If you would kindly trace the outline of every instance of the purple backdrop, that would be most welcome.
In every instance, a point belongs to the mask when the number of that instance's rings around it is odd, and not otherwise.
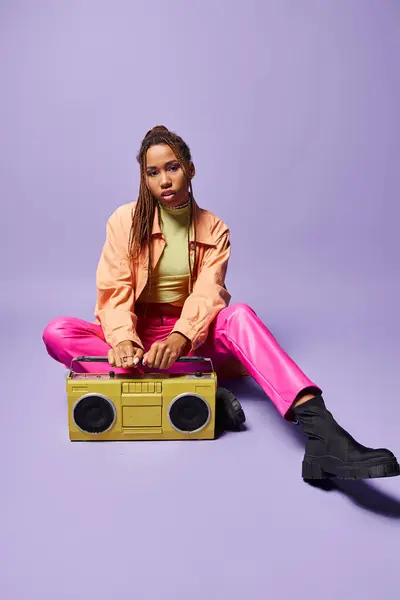
[[[1,273],[2,385],[0,436],[2,462],[0,594],[4,600],[115,598],[127,593],[147,600],[223,598],[314,598],[335,599],[339,596],[374,600],[384,592],[386,600],[400,597],[396,577],[399,545],[400,479],[341,484],[329,493],[307,485],[300,479],[303,442],[294,427],[283,422],[255,382],[231,385],[246,409],[248,430],[206,443],[71,444],[68,440],[64,369],[48,357],[40,339],[43,328],[52,317],[67,314],[92,320],[95,297],[94,276],[109,214],[119,205],[137,198],[138,170],[135,158],[142,136],[155,124],[165,124],[183,136],[192,148],[197,170],[194,189],[199,204],[218,214],[231,226],[233,247],[227,282],[234,300],[250,304],[303,369],[323,386],[326,401],[342,424],[367,445],[387,446],[400,456],[398,387],[399,349],[399,205],[400,7],[398,2],[274,0],[170,2],[3,0],[0,6],[1,131],[0,172],[2,269]]]

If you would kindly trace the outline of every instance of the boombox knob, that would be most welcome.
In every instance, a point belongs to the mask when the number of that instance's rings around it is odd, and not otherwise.
[[[112,378],[115,378],[115,373],[114,371],[110,371],[109,375],[111,379]]]
[[[200,377],[202,376],[202,372],[200,371],[195,371],[195,375],[196,377]]]

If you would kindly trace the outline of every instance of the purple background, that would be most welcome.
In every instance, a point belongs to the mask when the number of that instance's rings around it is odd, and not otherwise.
[[[138,597],[145,599],[263,598],[317,598],[398,599],[400,478],[341,484],[329,493],[305,484],[300,477],[304,444],[296,428],[283,422],[255,382],[231,385],[246,409],[248,430],[203,443],[72,444],[68,441],[64,368],[48,358],[41,340],[42,329],[52,317],[67,314],[92,320],[95,297],[95,269],[104,238],[106,219],[118,205],[137,199],[138,171],[135,156],[144,133],[155,124],[165,124],[183,136],[191,147],[197,169],[194,190],[197,201],[223,218],[231,226],[233,247],[227,282],[233,300],[250,304],[301,367],[324,388],[326,401],[340,422],[366,445],[387,446],[400,456],[398,383],[399,355],[399,208],[400,4],[394,0],[234,1],[21,1],[3,0],[0,6],[0,195],[2,204],[1,251],[2,398],[0,405],[0,438],[2,458],[0,596],[5,600]]]

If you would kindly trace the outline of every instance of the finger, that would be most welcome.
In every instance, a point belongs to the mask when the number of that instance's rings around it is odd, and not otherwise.
[[[115,357],[113,349],[110,349],[108,352],[108,361],[111,366],[115,366]]]
[[[155,357],[153,364],[153,367],[158,369],[162,368],[160,366],[164,358],[164,355],[167,349],[163,346],[159,346],[157,349]]]
[[[136,349],[135,355],[133,359],[133,365],[135,366],[143,359],[144,351],[140,348],[138,349]]]
[[[116,345],[114,349],[116,367],[121,368],[128,368],[129,362],[129,357],[133,356],[134,352],[133,351],[133,344],[130,340],[126,340]],[[132,358],[130,360],[132,367]]]
[[[170,349],[169,348],[165,348],[163,355],[161,359],[159,368],[164,370],[168,368],[171,361],[171,355],[172,353]]]
[[[178,357],[176,352],[172,352],[169,358],[168,366],[166,368],[168,369],[174,364]]]
[[[120,361],[120,366],[124,368],[128,367],[129,356],[133,355],[133,351],[131,348],[131,342],[129,341],[124,341],[118,345],[118,354]]]
[[[157,356],[159,352],[159,350],[158,346],[156,346],[150,351],[149,356],[146,362],[150,367],[157,368]]]
[[[115,348],[115,363],[117,368],[121,368],[122,366],[122,355],[124,354],[121,348],[119,347],[117,348]]]
[[[146,360],[145,362],[146,366],[151,367],[153,367],[155,358],[157,353],[158,343],[154,343],[151,347],[147,354]]]
[[[148,367],[153,367],[155,356],[155,352],[149,352],[146,357],[145,362],[144,364]]]
[[[130,343],[126,345],[124,357],[124,366],[126,366],[126,368],[132,368],[135,354],[135,349],[132,343]],[[125,360],[125,357],[127,357],[127,360]]]
[[[134,364],[134,355],[128,355],[123,357],[123,366],[126,368],[133,368]]]

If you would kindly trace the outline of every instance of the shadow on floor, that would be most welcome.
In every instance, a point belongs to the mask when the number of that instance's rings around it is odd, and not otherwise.
[[[364,480],[353,481],[336,479],[307,481],[305,483],[323,492],[338,492],[344,495],[357,506],[379,515],[389,518],[400,519],[400,499],[375,488],[371,483]],[[220,380],[219,385],[232,391],[241,402],[244,397],[253,400],[259,400],[264,403],[266,411],[272,420],[275,420],[276,426],[281,428],[284,434],[290,436],[299,447],[304,451],[305,439],[300,428],[282,419],[259,385],[251,377],[243,380]],[[245,404],[244,400],[243,407],[245,413]]]

